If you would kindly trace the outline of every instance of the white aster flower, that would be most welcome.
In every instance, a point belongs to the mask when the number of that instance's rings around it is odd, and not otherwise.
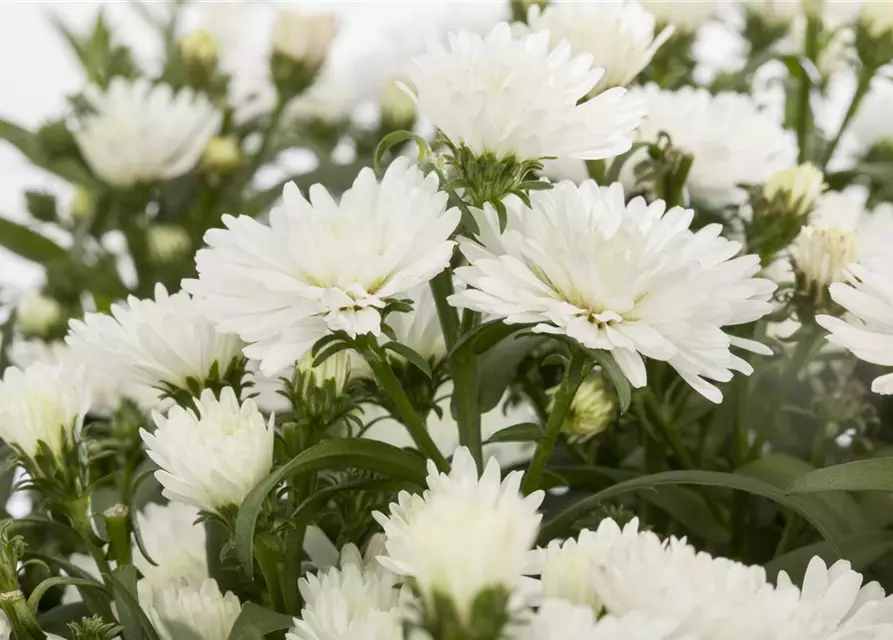
[[[54,456],[60,456],[66,447],[70,447],[78,436],[91,403],[90,394],[81,371],[72,372],[66,370],[60,365],[51,365],[38,362],[22,370],[15,367],[7,368],[0,383],[0,436],[8,445],[16,447],[26,456],[33,457],[38,451],[40,442],[45,443]]]
[[[428,433],[442,454],[449,456],[459,445],[458,425],[451,412],[450,399],[454,384],[449,380],[437,390],[437,396],[442,398],[437,405],[441,412],[430,411],[426,419]],[[404,424],[391,417],[385,409],[377,405],[365,405],[363,409],[363,420],[369,427],[363,437],[388,443],[401,448],[416,448]],[[481,434],[484,441],[503,429],[524,422],[536,422],[538,418],[535,410],[530,402],[522,402],[516,405],[507,403],[509,395],[508,391],[495,407],[481,416]],[[501,467],[510,467],[530,460],[536,445],[530,442],[494,442],[483,444],[484,459],[494,458]]]
[[[307,65],[314,68],[319,66],[327,56],[331,44],[338,32],[338,23],[334,14],[324,13],[316,14],[292,10],[278,12],[274,23],[272,41],[273,52],[290,59]]]
[[[215,511],[221,508],[240,504],[247,494],[269,474],[272,463],[274,436],[274,416],[267,423],[252,399],[246,400],[240,405],[232,389],[228,387],[221,390],[219,402],[210,389],[203,391],[200,399],[196,399],[197,412],[177,406],[171,408],[166,417],[157,412],[152,413],[156,428],[153,434],[142,428],[140,433],[147,446],[149,456],[160,468],[154,475],[164,488],[163,493],[168,499],[192,505],[200,510]]]
[[[825,315],[816,316],[816,322],[831,332],[828,338],[829,342],[849,350],[859,359],[883,366],[893,366],[893,268],[888,264],[873,262],[869,265],[853,264],[845,272],[847,283],[835,283],[830,286],[830,297],[853,316],[849,321]],[[893,394],[893,372],[876,378],[872,384],[872,392],[883,394]]]
[[[477,155],[491,153],[501,158],[514,157],[527,160],[551,156],[596,159],[618,155],[630,149],[634,130],[645,113],[641,104],[630,100],[621,87],[615,87],[579,104],[602,80],[603,70],[592,68],[591,56],[585,55],[571,58],[571,44],[564,42],[550,51],[548,33],[538,33],[514,39],[509,24],[499,23],[486,38],[467,32],[450,35],[449,50],[435,43],[424,56],[414,59],[408,74],[415,88],[414,96],[420,109],[455,145],[463,145]]]
[[[238,356],[243,345],[236,336],[218,334],[211,324],[200,315],[197,305],[185,291],[169,295],[163,285],[157,284],[154,299],[139,300],[132,296],[127,301],[112,304],[111,314],[87,313],[83,320],[72,320],[66,341],[72,349],[72,358],[84,364],[92,381],[107,386],[112,382],[128,397],[143,405],[156,406],[162,387],[189,388],[187,380],[191,377],[200,383],[206,380],[215,366],[221,376]]]
[[[21,301],[16,310],[16,323],[19,330],[28,335],[37,336],[44,336],[62,322],[62,309],[60,303],[54,299],[40,294],[34,294]]]
[[[206,535],[204,525],[195,523],[199,513],[195,507],[177,502],[170,502],[164,505],[150,503],[136,515],[142,539],[153,564],[142,553],[138,548],[134,549],[133,565],[145,576],[138,585],[158,589],[172,581],[181,579],[197,585],[209,576],[206,547]]]
[[[597,621],[591,608],[574,605],[564,600],[546,600],[539,608],[528,624],[510,636],[512,640],[662,640],[677,636],[671,636],[674,626],[672,622],[650,620],[647,616],[635,612],[619,617],[605,615]]]
[[[319,338],[341,329],[353,337],[359,334],[381,335],[381,311],[389,298],[399,297],[416,285],[428,281],[448,264],[455,244],[448,238],[459,222],[459,210],[446,207],[447,194],[438,191],[438,178],[433,173],[426,177],[404,157],[393,162],[379,184],[370,168],[362,171],[337,204],[322,185],[311,186],[309,203],[292,182],[283,191],[283,204],[271,211],[269,227],[247,216],[222,218],[228,230],[212,229],[204,235],[209,247],[199,251],[196,260],[199,278],[182,284],[198,298],[207,317],[215,323],[220,331],[239,334],[248,344],[244,355],[261,360],[260,371],[269,375],[297,361]]]
[[[720,204],[741,198],[740,184],[761,184],[778,170],[795,166],[796,150],[792,137],[768,114],[759,110],[751,96],[728,92],[712,95],[705,89],[686,87],[674,92],[661,89],[654,84],[629,90],[632,94],[645,100],[649,112],[640,128],[640,138],[645,141],[656,141],[660,132],[669,134],[674,146],[691,155],[693,162],[686,185],[693,199]],[[628,173],[644,154],[638,154],[628,162]]]
[[[75,139],[87,162],[98,177],[116,187],[127,187],[136,183],[171,179],[185,174],[196,165],[208,141],[220,128],[222,116],[206,97],[187,88],[175,94],[170,86],[165,84],[154,86],[145,78],[132,82],[116,76],[104,94],[94,87],[87,88],[84,96],[94,111],[82,119],[79,129],[74,132]]]
[[[893,636],[893,596],[886,597],[883,588],[876,582],[863,584],[863,576],[852,569],[849,561],[839,560],[829,568],[820,557],[814,556],[809,563],[800,589],[794,586],[785,571],[778,574],[777,589],[793,591],[805,605],[810,605],[829,633],[828,640],[874,640]]]
[[[333,568],[299,579],[299,589],[305,603],[299,619],[295,619],[294,625],[286,636],[288,640],[403,640],[401,601],[410,596],[397,588],[397,577],[382,568],[374,558],[364,559],[354,545],[348,545],[341,551],[340,568]]]
[[[763,185],[762,194],[766,200],[771,201],[782,197],[786,203],[790,212],[795,215],[805,215],[814,208],[817,200],[826,187],[823,172],[810,163],[804,163],[795,167],[779,171],[772,175],[767,182]]]
[[[816,227],[808,225],[803,228],[791,247],[794,270],[804,279],[807,286],[814,286],[820,289],[834,282],[838,282],[844,280],[846,267],[858,259],[858,247],[856,234],[853,230],[845,227]]]
[[[752,255],[735,258],[741,244],[721,238],[719,225],[709,225],[692,234],[689,228],[694,212],[676,207],[667,212],[661,199],[650,204],[638,197],[626,204],[620,184],[600,189],[592,180],[577,187],[568,181],[531,195],[532,210],[513,198],[507,202],[509,213],[506,231],[500,236],[496,213],[488,207],[478,219],[481,232],[478,241],[463,240],[460,245],[471,266],[457,268],[455,276],[469,288],[450,297],[451,304],[490,314],[510,324],[531,323],[535,332],[567,335],[589,349],[609,350],[634,387],[643,387],[647,381],[643,356],[668,362],[695,389],[716,403],[722,400],[721,392],[706,380],[729,381],[734,370],[750,374],[749,364],[729,351],[732,344],[765,354],[768,349],[752,341],[741,341],[724,333],[722,327],[754,321],[770,311],[768,300],[776,286],[770,281],[753,277],[759,270],[759,257]]]
[[[556,47],[566,40],[570,43],[573,55],[588,54],[592,56],[592,67],[606,70],[595,90],[596,93],[610,87],[627,86],[651,60],[654,54],[673,32],[673,27],[666,27],[657,35],[655,17],[638,2],[624,0],[620,2],[560,3],[541,9],[539,5],[534,5],[529,9],[527,23],[534,32],[549,31],[551,47]]]
[[[643,4],[657,19],[659,23],[672,25],[681,31],[691,33],[696,31],[716,13],[718,3],[714,0],[681,1],[677,0],[643,0]]]
[[[183,631],[191,632],[197,640],[226,640],[241,609],[239,599],[231,592],[222,594],[215,580],[207,579],[197,585],[184,581],[173,581],[163,588],[148,595],[148,599],[140,602],[162,640],[180,640],[183,636]]]
[[[379,558],[381,565],[397,574],[413,579],[426,607],[430,607],[434,597],[444,597],[452,602],[462,622],[467,623],[474,599],[485,589],[504,590],[506,596],[514,594],[521,583],[529,552],[535,540],[541,517],[537,510],[543,499],[543,491],[537,491],[525,497],[519,493],[522,471],[511,472],[502,481],[498,463],[491,458],[480,478],[474,461],[467,449],[461,446],[454,454],[449,475],[440,473],[429,460],[428,490],[422,496],[401,492],[396,503],[391,503],[389,516],[375,512],[374,517],[383,527],[386,538],[387,555]]]

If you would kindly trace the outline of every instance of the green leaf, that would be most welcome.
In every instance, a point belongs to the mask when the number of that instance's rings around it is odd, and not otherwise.
[[[89,588],[78,588],[85,605],[89,608],[91,613],[107,619],[112,619],[112,613],[110,605],[112,597],[105,589],[99,591]],[[74,565],[68,560],[32,551],[27,551],[25,557],[31,559],[35,559],[63,571],[69,576],[91,581],[98,585],[93,575]]]
[[[5,140],[14,146],[26,157],[33,162],[38,163],[40,158],[39,146],[36,138],[33,133],[13,123],[0,118],[0,139]]]
[[[68,624],[74,622],[78,622],[83,618],[91,615],[91,611],[84,602],[75,602],[77,603],[64,604],[53,608],[39,614],[37,619],[42,629],[48,633],[53,633],[61,635],[69,632]]]
[[[788,488],[788,494],[800,494],[831,491],[893,491],[893,457],[885,458],[861,460],[816,470],[796,478]]]
[[[28,605],[33,611],[37,611],[42,597],[51,589],[58,586],[74,586],[80,588],[90,588],[105,591],[105,586],[92,579],[86,579],[68,576],[54,576],[44,580],[37,585],[28,597]]]
[[[516,332],[529,328],[532,324],[507,324],[500,320],[494,320],[479,325],[461,337],[446,358],[453,358],[458,351],[464,349],[471,349],[475,355],[483,354],[504,339]]]
[[[517,335],[512,339],[504,340],[479,357],[479,378],[481,382],[480,386],[479,407],[481,413],[485,413],[495,408],[503,397],[507,388],[515,380],[518,368],[523,359],[537,346],[547,338],[537,336],[523,335]]]
[[[543,428],[539,423],[527,422],[512,425],[496,432],[487,441],[488,443],[503,442],[520,442],[537,441],[545,435]]]
[[[229,635],[227,640],[254,640],[258,638],[263,638],[266,634],[290,628],[294,624],[294,620],[291,616],[270,610],[248,601],[243,607]]]
[[[400,131],[395,131],[387,135],[380,141],[375,150],[373,158],[373,167],[376,175],[381,176],[381,160],[384,154],[394,146],[413,139],[419,147],[417,161],[421,164],[430,153],[430,149],[426,140],[421,136],[411,131],[402,130]]]
[[[666,485],[697,485],[739,490],[769,499],[796,512],[812,525],[837,549],[841,533],[836,521],[828,519],[824,513],[816,511],[812,502],[786,495],[782,490],[768,483],[743,475],[721,472],[694,470],[690,471],[671,471],[653,474],[621,482],[595,494],[576,500],[555,514],[551,514],[541,529],[540,540],[548,541],[564,532],[578,519],[600,505],[604,501],[633,491]]]
[[[139,603],[137,596],[137,571],[131,564],[115,568],[111,575],[106,576],[114,590],[116,606],[119,619],[124,628],[123,633],[125,640],[160,640],[158,635]]]
[[[429,363],[417,352],[407,345],[394,341],[388,341],[383,346],[384,350],[389,350],[404,358],[413,365],[425,374],[429,379],[432,378],[432,372]]]
[[[305,451],[275,470],[247,495],[239,509],[235,526],[235,544],[237,557],[249,576],[253,576],[253,545],[256,522],[268,494],[286,478],[301,473],[326,469],[356,468],[412,482],[419,486],[424,486],[427,473],[424,460],[417,454],[378,441],[359,439],[324,441]]]
[[[588,352],[610,379],[617,395],[620,405],[621,413],[625,413],[631,403],[631,387],[629,381],[622,371],[614,358],[609,352],[600,350],[587,349]]]
[[[866,533],[858,533],[839,540],[839,550],[835,550],[828,542],[820,542],[804,546],[772,560],[764,566],[768,576],[773,580],[783,569],[789,576],[795,584],[800,584],[810,561],[814,556],[819,556],[829,565],[842,558],[848,560],[855,571],[864,571],[877,561],[893,552],[893,531],[874,531]]]
[[[46,237],[24,226],[5,218],[0,217],[0,244],[14,253],[26,259],[40,263],[46,263],[52,261],[66,259],[67,251]]]

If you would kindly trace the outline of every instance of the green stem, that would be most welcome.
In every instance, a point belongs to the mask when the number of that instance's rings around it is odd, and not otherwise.
[[[285,558],[282,589],[285,612],[291,615],[299,615],[303,602],[298,586],[298,581],[301,575],[301,563],[306,532],[306,523],[293,528],[289,528],[286,534]],[[288,423],[283,430],[289,457],[293,457],[317,443],[319,439],[317,435],[321,430],[305,424],[303,429],[296,423]],[[288,482],[293,490],[289,493],[288,504],[290,514],[309,496],[315,483],[316,474],[311,472],[292,477]]]
[[[654,419],[653,423],[662,437],[670,447],[674,455],[685,468],[692,469],[696,467],[695,463],[690,453],[681,440],[677,432],[669,422],[664,414],[663,408],[650,390],[647,387],[642,394],[647,405]]]
[[[109,562],[108,562],[102,549],[93,542],[94,536],[89,520],[88,511],[88,502],[86,497],[77,500],[69,504],[68,513],[73,527],[82,539],[89,554],[94,561],[100,573],[103,577],[104,582],[111,592],[113,586],[105,581],[105,576],[111,575],[112,571]]]
[[[365,341],[359,345],[361,352],[372,370],[378,383],[395,405],[402,421],[407,428],[417,447],[424,456],[435,461],[440,470],[445,471],[449,468],[448,463],[437,447],[427,430],[427,424],[424,418],[419,415],[388,362],[386,355],[379,353],[371,343]]]
[[[475,355],[470,350],[462,349],[457,352],[451,361],[454,384],[453,399],[460,440],[460,444],[467,447],[476,463],[479,471],[483,471],[483,462],[481,424],[481,415],[479,399],[480,389],[480,375]],[[472,330],[479,314],[466,309],[463,314],[461,330],[463,335]]]
[[[805,69],[803,68],[797,95],[797,111],[796,130],[799,153],[798,162],[803,163],[809,159],[811,148],[811,138],[813,131],[813,118],[810,101],[812,86],[812,81]],[[821,26],[820,21],[814,17],[809,17],[807,21],[805,40],[805,57],[815,64],[818,57],[818,39]]]
[[[459,327],[459,321],[456,309],[449,304],[447,298],[454,293],[452,269],[447,268],[432,279],[430,284],[446,346],[448,352],[452,349],[458,339]]]
[[[533,457],[522,481],[522,490],[526,495],[538,489],[544,468],[552,453],[559,435],[560,429],[571,406],[574,397],[588,370],[589,359],[586,353],[578,349],[574,353],[568,365],[565,375],[554,399],[554,404],[545,427],[546,434],[538,443]]]
[[[275,555],[265,544],[263,540],[259,538],[255,541],[254,548],[254,554],[263,577],[266,584],[271,606],[275,611],[282,613],[285,609],[282,592],[280,586],[278,574],[278,568]]]
[[[270,114],[270,118],[267,129],[263,133],[260,146],[249,162],[246,175],[253,176],[266,159],[269,150],[288,101],[281,96],[278,96],[276,104]]]
[[[870,89],[871,83],[876,71],[874,68],[867,67],[863,67],[858,78],[857,87],[839,128],[835,136],[828,145],[822,160],[821,167],[824,170],[832,158],[835,151],[839,144],[841,139]]]

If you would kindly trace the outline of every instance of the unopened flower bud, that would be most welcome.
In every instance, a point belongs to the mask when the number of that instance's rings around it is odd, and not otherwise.
[[[841,227],[822,227],[808,226],[803,228],[792,247],[793,263],[800,287],[812,290],[822,290],[832,283],[843,280],[846,267],[858,260],[858,248],[856,235],[852,229]]]
[[[218,43],[216,37],[205,29],[198,29],[185,36],[179,43],[181,55],[186,63],[207,68],[216,66],[218,54]]]
[[[323,388],[329,380],[333,383],[335,393],[339,395],[342,393],[350,375],[351,367],[350,351],[342,351],[333,355],[317,366],[313,366],[313,355],[308,351],[295,366],[302,377],[305,394],[312,388]]]
[[[95,199],[91,192],[82,188],[78,188],[73,197],[70,204],[70,214],[73,219],[78,221],[89,220],[94,216],[95,210]]]
[[[815,202],[826,186],[823,174],[820,170],[810,163],[805,163],[796,167],[776,172],[766,183],[763,188],[763,196],[769,203],[778,203],[785,213],[798,216],[805,216],[814,208]]]
[[[274,25],[272,47],[272,73],[275,84],[280,92],[291,96],[298,95],[309,86],[326,57],[338,30],[336,18],[331,14],[312,14],[300,11],[280,11]]]
[[[609,425],[612,419],[616,408],[615,401],[603,379],[600,375],[595,374],[589,376],[583,381],[574,397],[561,429],[568,437],[570,441],[584,441],[604,431]]]
[[[202,165],[208,169],[216,173],[228,173],[234,170],[238,166],[240,158],[240,150],[237,144],[231,139],[227,137],[217,136],[210,139],[203,153],[201,161]]]
[[[893,38],[893,3],[885,0],[874,0],[861,3],[860,10],[860,22],[865,30],[873,37],[878,37],[888,34]]]
[[[188,255],[191,250],[191,241],[187,232],[181,226],[162,224],[156,224],[149,227],[147,231],[147,244],[150,259],[157,264],[168,264]]]
[[[416,106],[414,101],[393,81],[386,82],[381,94],[381,106],[382,122],[387,128],[400,129],[405,129],[411,126],[416,114]]]
[[[39,294],[35,294],[24,299],[19,305],[17,311],[17,326],[22,333],[28,336],[42,337],[47,335],[62,322],[62,307],[55,299]]]

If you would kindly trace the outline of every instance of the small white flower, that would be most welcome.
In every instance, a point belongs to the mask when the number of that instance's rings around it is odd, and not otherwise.
[[[684,2],[677,0],[643,0],[644,6],[657,18],[658,22],[672,25],[682,32],[692,33],[696,31],[705,23],[714,16],[717,10],[717,2],[713,0],[704,0]]]
[[[179,640],[182,636],[179,629],[191,631],[200,640],[226,640],[241,609],[241,605],[237,597],[230,591],[223,595],[214,579],[206,579],[198,585],[191,584],[185,581],[173,581],[162,589],[151,593],[148,598],[140,602],[162,640]]]
[[[143,542],[154,565],[146,558],[138,548],[134,549],[133,565],[145,576],[138,585],[145,585],[152,589],[159,589],[171,581],[182,579],[198,585],[205,579],[209,577],[206,546],[206,535],[204,526],[195,522],[199,514],[197,509],[192,506],[177,502],[170,502],[164,505],[150,503],[136,516]]]
[[[585,378],[575,394],[561,428],[571,442],[578,442],[586,440],[602,432],[609,426],[616,408],[616,403],[602,375],[591,375]]]
[[[199,509],[209,511],[240,504],[247,494],[266,477],[272,465],[274,434],[273,415],[267,423],[252,400],[246,400],[240,405],[232,389],[227,387],[221,390],[219,402],[211,390],[205,390],[196,402],[198,413],[175,405],[165,417],[157,412],[152,413],[156,428],[153,434],[142,428],[140,433],[148,449],[147,454],[161,468],[155,474],[167,498],[189,504]]]
[[[853,230],[845,227],[816,227],[809,225],[803,228],[791,247],[794,270],[803,277],[807,285],[821,288],[844,279],[846,267],[858,259],[858,247],[856,234]]]
[[[340,329],[351,335],[381,333],[381,311],[388,298],[399,298],[414,286],[428,281],[448,264],[455,244],[448,238],[459,222],[459,210],[447,209],[446,194],[438,191],[438,177],[433,173],[426,177],[404,157],[392,163],[379,184],[370,169],[364,169],[338,202],[318,183],[309,189],[309,203],[292,182],[283,191],[283,204],[271,211],[269,227],[247,216],[222,218],[228,230],[209,230],[204,237],[209,247],[199,251],[196,258],[199,279],[184,281],[183,286],[197,297],[206,315],[223,332],[239,334],[249,344],[244,355],[261,361],[261,371],[269,375],[297,361],[319,338]]]
[[[602,68],[606,71],[596,87],[596,92],[615,86],[626,86],[647,66],[654,54],[673,32],[673,27],[666,27],[657,35],[655,17],[639,3],[630,1],[612,2],[603,1],[591,3],[564,3],[554,4],[543,9],[535,4],[529,9],[527,23],[534,32],[549,31],[551,46],[556,47],[565,39],[570,43],[574,55],[591,54],[593,68]]]
[[[132,83],[118,76],[111,83],[105,95],[92,86],[84,94],[94,112],[83,118],[79,129],[74,132],[75,139],[91,168],[100,178],[117,187],[127,187],[136,183],[171,179],[187,173],[196,165],[208,141],[220,128],[222,115],[203,95],[194,93],[191,89],[182,89],[175,95],[171,87],[165,84],[154,86],[144,78]]]
[[[571,57],[571,44],[564,42],[550,51],[548,33],[536,33],[519,39],[513,38],[509,24],[500,23],[484,38],[468,32],[451,33],[448,50],[435,43],[426,54],[414,60],[408,74],[415,88],[414,96],[421,111],[456,145],[464,145],[477,155],[492,153],[499,157],[516,157],[523,160],[552,156],[567,156],[586,159],[611,157],[630,149],[634,131],[645,114],[641,104],[628,99],[623,88],[615,87],[579,104],[596,86],[603,76],[603,70],[592,68],[591,56]]]
[[[155,406],[160,395],[159,389],[166,385],[186,389],[189,377],[201,382],[207,379],[215,363],[221,376],[238,356],[243,345],[236,336],[219,334],[199,313],[197,305],[185,291],[169,295],[164,287],[157,284],[154,299],[139,300],[132,296],[125,302],[112,304],[111,315],[90,312],[81,320],[72,320],[66,341],[71,348],[73,359],[85,365],[92,384],[94,379],[105,387],[114,382],[121,393],[142,405]]]
[[[640,128],[640,138],[644,141],[656,141],[660,132],[669,134],[674,146],[691,155],[693,162],[686,185],[693,199],[719,204],[735,200],[741,196],[740,184],[761,184],[778,170],[791,167],[795,164],[796,150],[792,137],[769,115],[759,110],[751,96],[728,92],[712,95],[705,89],[686,87],[674,92],[661,89],[654,84],[631,89],[630,93],[646,101],[648,113]],[[638,154],[627,162],[629,171],[644,154]]]
[[[278,13],[273,27],[272,46],[273,52],[297,62],[303,63],[311,67],[317,67],[323,62],[338,31],[338,24],[334,15],[326,13],[313,14],[301,11],[285,10]]]
[[[539,608],[529,624],[511,636],[512,640],[662,640],[671,638],[674,627],[672,622],[650,620],[647,616],[635,612],[619,617],[608,615],[603,616],[596,622],[594,612],[588,607],[577,606],[562,600],[546,600]]]
[[[403,640],[400,601],[410,596],[397,588],[397,577],[379,566],[374,558],[364,560],[355,546],[348,545],[341,551],[340,568],[333,568],[299,579],[299,589],[305,603],[299,619],[295,619],[294,625],[286,636],[287,640]]]
[[[626,203],[620,184],[601,189],[591,180],[578,187],[568,182],[531,194],[531,210],[515,199],[508,200],[508,224],[500,236],[496,213],[489,207],[477,218],[481,231],[478,241],[463,240],[460,245],[471,266],[457,268],[455,276],[469,288],[450,297],[451,304],[490,314],[510,324],[531,323],[535,332],[567,335],[587,348],[609,350],[634,387],[643,387],[647,381],[643,356],[668,362],[697,391],[716,403],[722,400],[721,392],[706,380],[729,381],[734,369],[748,375],[752,368],[729,350],[734,345],[765,354],[768,350],[754,341],[741,341],[724,333],[722,327],[754,321],[772,310],[768,300],[776,286],[770,281],[753,277],[759,270],[759,259],[754,254],[735,258],[741,245],[721,237],[719,225],[709,225],[694,233],[689,230],[694,212],[677,207],[668,211],[660,199],[648,205],[641,197]]]
[[[772,175],[764,185],[762,191],[763,197],[770,201],[782,196],[788,204],[790,212],[795,215],[804,215],[813,209],[818,198],[826,187],[823,172],[810,163],[804,163],[796,167],[779,171]]]
[[[37,336],[44,336],[62,321],[62,307],[55,299],[39,294],[26,297],[18,306],[16,312],[16,322],[19,330],[28,335]]]
[[[397,574],[413,578],[427,608],[436,595],[451,600],[461,620],[467,623],[471,605],[484,589],[503,589],[509,596],[519,587],[530,550],[535,540],[541,517],[537,510],[543,499],[543,491],[537,491],[525,497],[519,493],[522,471],[511,472],[502,481],[498,463],[491,458],[480,479],[474,461],[466,448],[461,447],[454,453],[450,475],[439,473],[433,463],[429,461],[428,489],[422,496],[401,492],[396,503],[391,503],[389,516],[376,512],[373,516],[383,527],[386,538],[387,555],[379,558],[381,565]]]
[[[889,265],[875,262],[870,265],[853,264],[845,272],[847,283],[835,283],[830,286],[830,297],[854,316],[848,321],[826,315],[817,316],[816,321],[831,333],[828,337],[829,342],[849,350],[859,359],[884,366],[893,366],[893,270]],[[876,378],[872,384],[872,392],[883,394],[893,394],[893,372]]]
[[[861,3],[860,9],[859,19],[871,36],[876,37],[886,34],[890,34],[893,38],[893,5],[889,2],[881,0],[881,1],[870,0]]]
[[[81,371],[71,372],[58,365],[51,365],[39,362],[22,370],[15,367],[7,368],[0,383],[0,437],[8,444],[16,447],[31,458],[37,453],[40,441],[45,443],[54,455],[59,456],[66,447],[70,447],[79,433],[91,402],[89,391]]]

